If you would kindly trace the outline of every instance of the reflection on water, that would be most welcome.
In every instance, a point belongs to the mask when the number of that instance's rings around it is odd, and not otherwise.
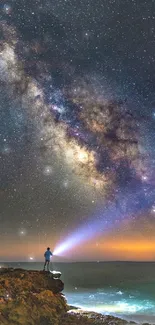
[[[144,299],[140,299],[138,291],[133,293],[134,294],[130,294],[126,292],[113,290],[111,288],[108,290],[102,290],[84,291],[81,289],[76,288],[76,290],[71,292],[66,292],[66,297],[69,304],[73,306],[77,306],[84,309],[89,311],[93,311],[105,314],[108,314],[119,317],[123,317],[127,319],[141,321],[142,317],[144,321],[151,321],[149,322],[155,321],[155,301],[151,300]]]

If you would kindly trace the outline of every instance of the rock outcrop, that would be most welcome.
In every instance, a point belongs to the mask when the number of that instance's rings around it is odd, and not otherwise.
[[[47,272],[39,271],[31,271],[20,269],[5,269],[1,268],[0,271],[0,325],[60,325],[60,318],[64,316],[68,309],[65,298],[61,293],[64,287],[63,282],[59,279],[53,279],[52,274]]]

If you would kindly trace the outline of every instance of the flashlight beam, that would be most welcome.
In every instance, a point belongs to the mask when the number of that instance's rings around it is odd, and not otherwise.
[[[121,224],[123,220],[127,220],[129,218],[134,214],[139,214],[143,211],[147,210],[152,203],[147,201],[144,197],[144,192],[142,188],[141,190],[134,193],[126,193],[123,197],[123,195],[114,203],[110,204],[104,211],[97,211],[91,220],[88,220],[63,242],[58,245],[54,251],[54,255],[60,256],[64,256],[67,251],[72,249],[72,248],[93,238],[97,235],[101,234],[106,231],[106,232],[111,230],[117,227]]]

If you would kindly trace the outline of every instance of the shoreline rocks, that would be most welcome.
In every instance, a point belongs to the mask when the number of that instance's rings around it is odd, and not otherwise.
[[[88,319],[92,325],[103,325],[101,324],[108,325],[126,325],[131,324],[129,325],[136,324],[136,322],[129,322],[125,320],[121,319],[120,318],[108,315],[105,315],[91,311],[87,311],[80,309],[72,309],[68,311],[68,314],[73,315],[77,317],[79,318],[77,319]]]

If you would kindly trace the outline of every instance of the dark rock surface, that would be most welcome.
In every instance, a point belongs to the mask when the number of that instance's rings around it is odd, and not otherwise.
[[[1,268],[0,271],[0,325],[59,325],[61,316],[65,314],[68,309],[65,298],[61,293],[64,287],[63,282],[59,279],[54,279],[50,273],[41,271],[29,271],[21,269],[5,269]]]

